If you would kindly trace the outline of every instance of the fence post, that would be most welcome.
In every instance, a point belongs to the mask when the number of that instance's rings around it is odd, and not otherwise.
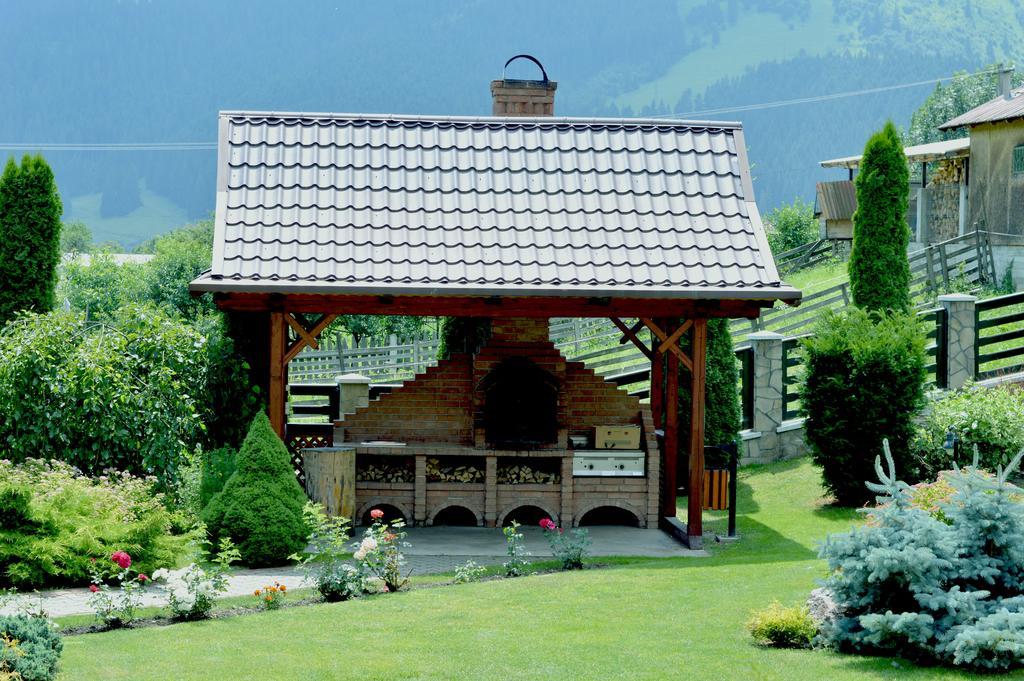
[[[944,308],[946,315],[947,335],[946,357],[947,365],[947,387],[952,390],[958,389],[974,379],[976,374],[976,328],[975,305],[977,298],[966,294],[949,294],[938,296],[938,303]]]
[[[783,391],[784,387],[783,336],[775,332],[759,331],[747,336],[752,348],[753,376],[753,414],[751,430],[761,433],[756,441],[758,450],[756,459],[770,461],[780,457],[781,451],[777,429],[782,422],[785,407]]]

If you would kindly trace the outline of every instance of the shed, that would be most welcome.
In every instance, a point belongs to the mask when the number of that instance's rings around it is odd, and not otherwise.
[[[251,365],[266,378],[271,422],[284,435],[287,363],[340,313],[438,315],[498,318],[609,317],[652,361],[652,400],[655,427],[664,432],[664,452],[674,452],[679,440],[676,404],[680,365],[689,368],[693,393],[703,396],[707,319],[715,317],[754,317],[778,300],[797,305],[802,294],[779,280],[754,198],[742,129],[740,124],[665,120],[528,117],[454,117],[229,111],[220,113],[213,267],[190,284],[193,293],[208,293],[244,328]],[[686,532],[691,545],[700,545],[704,399],[692,399],[689,465],[690,502]],[[674,520],[678,468],[673,455],[663,458],[661,508],[667,522]]]

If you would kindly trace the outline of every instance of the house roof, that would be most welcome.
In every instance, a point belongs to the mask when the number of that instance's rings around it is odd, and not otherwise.
[[[816,188],[817,204],[816,217],[821,217],[827,220],[851,220],[857,206],[856,188],[853,181],[837,181],[835,182],[818,182]]]
[[[1024,118],[1024,86],[1011,91],[1008,96],[1001,95],[940,125],[939,129],[944,130],[993,122],[1005,121]]]
[[[215,242],[212,268],[190,284],[194,292],[511,296],[572,296],[773,299],[799,300],[800,292],[780,282],[753,196],[742,131],[738,124],[635,119],[475,118],[286,113],[222,112],[220,116]]]
[[[954,139],[905,147],[904,152],[908,162],[913,163],[932,162],[947,159],[967,157],[970,155],[970,142],[969,138]],[[855,169],[859,167],[863,155],[857,155],[821,161],[820,166],[827,168],[846,168]]]

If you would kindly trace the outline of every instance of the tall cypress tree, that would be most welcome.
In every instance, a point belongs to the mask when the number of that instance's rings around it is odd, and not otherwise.
[[[906,221],[909,187],[909,172],[901,141],[894,125],[889,121],[882,130],[874,134],[867,142],[856,181],[857,209],[854,218],[853,246],[848,267],[853,304],[870,311],[892,310],[904,313],[910,309],[909,281],[910,273],[907,255],[909,228]]]
[[[60,238],[62,205],[51,168],[41,156],[24,156],[20,167],[13,158],[9,160],[0,179],[0,327],[22,310],[47,311],[53,308],[56,269],[60,256]]]

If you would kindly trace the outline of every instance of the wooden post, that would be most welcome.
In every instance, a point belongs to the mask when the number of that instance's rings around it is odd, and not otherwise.
[[[704,432],[706,365],[707,319],[696,319],[694,323],[691,356],[693,364],[692,376],[689,472],[689,485],[687,531],[689,545],[692,550],[702,548],[702,514],[704,455]]]
[[[269,416],[272,427],[279,437],[285,438],[286,369],[284,360],[287,346],[287,324],[284,312],[271,312],[270,317],[270,350],[269,367],[270,379],[269,383],[268,408]]]
[[[302,449],[302,457],[307,495],[314,501],[323,504],[328,515],[334,517],[342,517],[353,521],[355,510],[355,479],[356,455],[354,446]]]
[[[664,383],[664,357],[663,353],[657,351],[654,342],[654,337],[652,332],[651,337],[651,347],[656,349],[651,358],[650,399],[654,429],[661,429],[663,425]]]
[[[664,517],[676,517],[676,500],[678,484],[678,400],[679,358],[674,352],[668,352],[667,361],[666,392],[664,406],[664,479],[662,513]],[[679,319],[671,320],[673,326],[678,325]]]

